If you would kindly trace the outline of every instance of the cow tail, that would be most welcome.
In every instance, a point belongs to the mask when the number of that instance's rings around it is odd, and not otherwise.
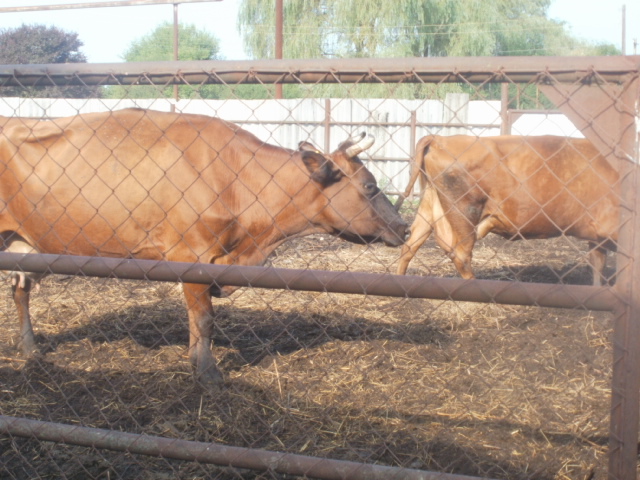
[[[424,161],[430,145],[434,139],[434,136],[430,135],[421,138],[416,145],[414,160],[411,164],[410,179],[404,192],[399,195],[394,208],[398,211],[407,197],[411,195],[416,181],[420,177],[420,188],[421,196],[427,184],[428,180],[425,168]]]

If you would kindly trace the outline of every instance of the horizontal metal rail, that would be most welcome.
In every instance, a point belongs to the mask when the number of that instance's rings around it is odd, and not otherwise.
[[[640,70],[640,56],[580,57],[421,57],[376,59],[366,58],[344,59],[276,59],[272,60],[148,62],[96,64],[77,63],[34,65],[0,65],[0,86],[103,85],[235,84],[340,83],[482,83],[486,82],[545,83],[565,82],[590,85],[605,82],[620,84],[637,75]]]
[[[269,471],[329,480],[392,480],[480,480],[476,477],[432,472],[396,467],[360,463],[349,461],[318,458],[309,456],[230,446],[214,443],[208,443],[129,433],[26,419],[0,415],[0,433],[16,436],[75,445],[181,460],[262,471]]]
[[[132,259],[45,254],[26,254],[3,252],[0,256],[0,270],[8,270],[69,275],[177,282],[215,285],[246,286],[260,288],[359,294],[382,296],[462,301],[562,308],[582,308],[598,311],[612,311],[620,302],[612,288],[575,285],[529,283],[486,280],[465,280],[458,278],[445,278],[352,272],[288,269],[268,267],[208,264]]]
[[[105,1],[82,3],[61,4],[51,5],[29,6],[0,7],[0,13],[20,13],[36,11],[68,10],[73,9],[115,7],[142,6],[193,3],[218,2],[223,0],[115,0],[113,1]]]
[[[495,129],[500,128],[501,124],[489,123],[465,123],[443,122],[416,122],[413,125],[411,121],[396,122],[382,121],[365,121],[361,122],[351,121],[335,121],[331,120],[330,125],[347,126],[378,127],[410,127],[414,125],[417,127],[442,128],[476,128]],[[321,126],[327,123],[322,120],[249,120],[235,121],[235,123],[241,124],[266,125],[274,124],[281,125],[298,125],[311,126],[316,125]],[[532,110],[532,113],[539,113]],[[42,117],[37,118],[42,120]]]

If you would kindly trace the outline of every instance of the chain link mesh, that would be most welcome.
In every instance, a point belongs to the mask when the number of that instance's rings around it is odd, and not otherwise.
[[[612,314],[589,310],[583,305],[568,309],[273,289],[241,288],[225,298],[213,299],[213,353],[226,378],[223,388],[210,390],[194,381],[188,350],[190,336],[183,292],[177,284],[50,274],[30,300],[38,353],[28,358],[18,354],[19,327],[12,295],[3,296],[0,320],[5,336],[0,345],[1,415],[176,439],[197,441],[452,474],[494,478],[607,478],[606,458],[609,432]],[[505,124],[497,83],[410,84],[415,99],[394,98],[407,86],[379,80],[383,98],[364,98],[359,84],[337,83],[329,100],[323,99],[323,82],[297,84],[303,98],[273,100],[273,84],[256,82],[265,99],[249,100],[234,98],[242,85],[215,85],[216,92],[229,100],[198,99],[206,81],[189,83],[189,99],[170,100],[170,81],[158,84],[151,77],[138,79],[155,98],[138,99],[133,86],[123,99],[38,99],[0,98],[0,116],[44,119],[60,130],[66,116],[132,107],[218,116],[254,133],[261,141],[294,150],[305,140],[323,152],[334,151],[343,140],[364,130],[378,141],[360,157],[383,192],[393,199],[405,190],[416,155],[416,142],[425,135],[467,135],[478,138],[498,135]],[[282,479],[292,477],[269,469],[263,472],[4,435],[0,437],[0,478],[137,478]],[[478,279],[589,286],[592,281],[587,237],[573,234],[573,225],[555,224],[554,210],[544,212],[555,233],[516,242],[526,224],[511,218],[515,232],[506,236],[489,235],[473,245],[472,269]],[[173,164],[156,170],[147,163],[144,168],[128,167],[116,183],[98,167],[93,178],[75,178],[74,202],[92,204],[98,217],[71,219],[85,228],[69,242],[95,242],[90,222],[112,222],[116,231],[132,218],[142,224],[149,212],[137,212],[132,193],[143,189],[163,209],[173,190],[206,189],[194,172],[170,173]],[[396,271],[402,249],[379,244],[357,245],[325,233],[287,240],[268,258],[268,265],[281,268],[390,274]],[[510,84],[510,129],[527,147],[529,135],[583,136],[573,122],[552,108],[535,83],[514,83]],[[448,199],[444,210],[469,214],[469,198],[485,195],[508,174],[499,167],[470,171],[463,153],[450,151],[451,164],[432,185]],[[414,254],[408,275],[458,278],[458,270],[432,237]],[[548,199],[569,188],[555,173],[547,171],[541,155],[543,180],[535,185]],[[166,138],[159,125],[152,146],[138,145],[142,158],[163,141],[178,159],[186,139]],[[171,218],[174,241],[151,247],[161,256],[184,242],[186,218]],[[263,212],[278,231],[281,211],[271,209],[254,185],[242,184]],[[415,222],[422,191],[413,187],[399,212],[408,224]],[[37,157],[27,159],[36,178],[48,158],[49,141],[41,137]],[[34,209],[28,220],[47,221],[51,236],[58,234],[58,216]],[[77,159],[66,158],[60,174],[73,177],[73,163],[95,153],[76,143]],[[501,212],[507,199],[523,200],[522,191],[508,192],[504,198],[485,197],[480,207],[494,203]],[[609,258],[602,281],[614,284],[616,271],[629,267]],[[20,148],[6,127],[0,134],[0,154],[6,167],[7,141]],[[453,171],[458,177],[482,178],[451,194]],[[594,172],[594,156],[580,154],[581,171]],[[619,201],[619,181],[598,177]],[[615,228],[610,238],[592,239],[599,246],[615,247]],[[590,211],[574,219],[592,224],[600,218]],[[193,218],[205,215],[209,205],[192,205]],[[104,217],[104,201],[120,214]],[[104,137],[105,156],[117,150]],[[59,140],[74,145],[74,138],[64,133]],[[545,205],[529,201],[528,209],[545,209]],[[292,197],[281,202],[281,210],[297,201]],[[93,83],[80,75],[69,82]],[[55,182],[44,189],[55,196]],[[212,244],[221,232],[210,232]],[[521,187],[530,178],[516,178]]]

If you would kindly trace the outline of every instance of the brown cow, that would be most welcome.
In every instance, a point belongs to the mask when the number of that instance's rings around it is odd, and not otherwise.
[[[595,286],[601,284],[607,250],[614,250],[617,237],[619,208],[618,187],[618,173],[588,140],[550,136],[529,137],[515,136],[480,137],[460,136],[426,136],[418,142],[409,188],[396,204],[397,208],[412,189],[416,178],[420,176],[423,193],[410,236],[403,247],[397,273],[405,274],[412,258],[434,230],[437,242],[453,261],[460,275],[467,279],[474,277],[471,265],[472,250],[476,240],[492,232],[511,240],[524,239],[542,239],[565,235],[589,241]]]
[[[297,152],[268,144],[233,124],[205,116],[130,109],[107,113],[89,114],[50,121],[0,118],[0,202],[0,235],[4,242],[3,250],[227,264],[259,265],[288,238],[326,232],[356,243],[383,242],[394,247],[402,244],[408,227],[378,188],[373,176],[356,156],[374,143],[371,136],[345,142],[332,155],[324,155],[305,142]],[[199,381],[215,385],[223,380],[210,349],[212,305],[210,296],[226,295],[236,288],[191,284],[182,285],[188,311],[190,338],[189,355]],[[36,349],[28,310],[29,292],[37,276],[21,274],[14,278],[13,292],[21,323],[21,343],[24,354],[31,355]]]

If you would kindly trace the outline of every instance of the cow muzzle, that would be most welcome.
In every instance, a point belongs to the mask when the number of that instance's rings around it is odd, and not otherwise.
[[[410,234],[410,226],[404,222],[399,222],[391,227],[390,226],[390,231],[383,235],[382,235],[381,239],[386,246],[397,247],[403,245],[408,238]]]

